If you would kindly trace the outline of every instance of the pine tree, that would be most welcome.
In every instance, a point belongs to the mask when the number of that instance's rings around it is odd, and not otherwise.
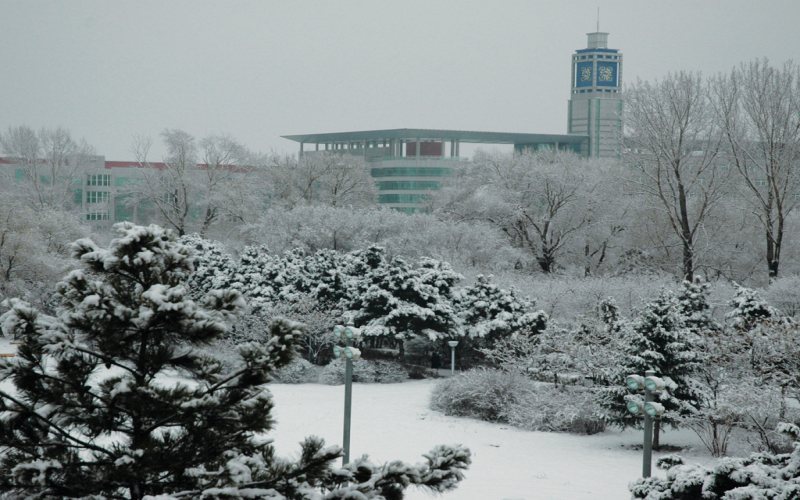
[[[455,295],[455,302],[463,332],[466,337],[483,340],[480,344],[484,347],[491,347],[495,341],[513,334],[536,335],[546,328],[547,316],[544,312],[535,310],[535,302],[518,296],[515,290],[503,289],[491,282],[491,277],[479,275],[473,285],[462,288]]]
[[[698,277],[693,282],[684,280],[680,289],[677,294],[676,299],[678,304],[677,309],[678,313],[683,317],[684,324],[689,330],[696,340],[701,340],[711,335],[718,334],[722,328],[712,317],[710,307],[708,303],[709,284],[700,280]]]
[[[210,241],[195,233],[180,237],[179,242],[192,250],[193,258],[193,271],[188,280],[188,288],[191,298],[196,299],[203,298],[210,290],[230,288],[230,283],[234,270],[234,264],[233,260],[222,244],[216,241]]]
[[[759,324],[779,317],[778,312],[772,307],[754,290],[735,284],[736,291],[735,296],[731,301],[729,305],[734,309],[725,316],[735,328],[744,331],[750,331]]]
[[[356,326],[360,326],[365,337],[389,339],[400,347],[402,357],[403,341],[417,336],[424,336],[433,341],[455,337],[456,320],[450,299],[451,283],[455,281],[454,273],[447,266],[426,262],[423,267],[415,268],[400,258],[395,258],[387,265],[374,268],[357,287],[366,289],[363,294],[354,296],[350,306]]]
[[[604,334],[615,334],[619,332],[624,324],[624,320],[621,318],[618,305],[613,297],[607,297],[600,301],[597,308],[598,317],[604,328]]]
[[[240,345],[241,363],[228,372],[219,361],[195,349],[225,334],[227,323],[245,307],[241,295],[233,290],[212,290],[201,302],[190,299],[185,285],[192,270],[191,250],[175,241],[174,234],[156,226],[142,227],[124,223],[114,226],[119,235],[106,250],[85,239],[74,243],[74,253],[86,269],[73,271],[58,285],[60,304],[56,317],[47,317],[18,299],[9,301],[10,310],[2,316],[3,334],[21,337],[17,358],[0,363],[0,441],[5,449],[0,461],[0,491],[15,497],[59,498],[78,497],[142,498],[146,495],[172,495],[176,497],[306,499],[326,494],[330,498],[401,498],[403,489],[411,483],[440,492],[455,488],[470,460],[468,451],[460,447],[437,447],[422,465],[412,466],[397,462],[379,468],[362,459],[337,470],[332,462],[341,456],[341,448],[325,446],[319,438],[309,438],[301,444],[300,458],[293,462],[276,458],[269,440],[262,436],[272,428],[272,399],[263,386],[273,369],[288,363],[294,355],[294,342],[303,333],[299,325],[285,321],[272,322],[268,342]]]
[[[655,400],[664,405],[666,412],[656,424],[653,444],[657,447],[659,443],[659,429],[661,423],[676,425],[681,416],[692,414],[698,406],[700,397],[690,379],[691,374],[697,365],[698,355],[696,347],[691,341],[691,333],[685,325],[675,297],[668,291],[663,291],[656,299],[645,306],[636,320],[623,326],[623,350],[622,363],[609,381],[610,386],[601,391],[599,402],[606,412],[604,416],[606,420],[624,426],[637,426],[641,424],[641,417],[630,414],[626,408],[627,398],[639,396],[629,394],[624,382],[629,374],[643,374],[648,370],[653,370],[666,381],[667,389],[657,396]]]

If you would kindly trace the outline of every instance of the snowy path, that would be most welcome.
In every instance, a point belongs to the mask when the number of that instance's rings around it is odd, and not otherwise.
[[[414,381],[401,384],[354,384],[351,458],[366,453],[376,462],[398,459],[414,462],[437,444],[463,443],[472,451],[473,463],[466,475],[466,479],[456,491],[443,497],[455,500],[576,500],[580,499],[609,500],[630,498],[626,485],[641,473],[641,452],[620,447],[640,442],[640,431],[610,432],[592,436],[520,431],[505,425],[491,424],[471,419],[448,417],[427,408],[428,400],[434,381]],[[341,443],[343,402],[343,387],[312,384],[294,385],[270,385],[276,403],[274,413],[277,428],[273,434],[279,455],[296,456],[299,449],[298,442],[306,435],[317,434],[330,443]],[[669,433],[665,442],[696,445],[696,439],[685,433]],[[413,500],[432,499],[432,495],[410,488],[406,498]]]

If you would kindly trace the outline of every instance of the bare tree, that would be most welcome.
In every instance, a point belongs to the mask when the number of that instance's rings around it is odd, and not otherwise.
[[[331,152],[314,152],[303,155],[299,160],[290,157],[274,158],[270,168],[273,190],[273,201],[289,207],[293,207],[302,204],[322,204],[337,207],[351,206],[355,207],[374,206],[376,202],[376,188],[366,163],[362,157]]]
[[[714,101],[718,119],[722,125],[731,159],[742,178],[745,189],[764,232],[766,248],[766,261],[769,279],[778,277],[787,218],[796,207],[800,184],[798,176],[800,168],[800,67],[790,61],[779,67],[772,67],[766,58],[739,65],[726,75],[720,75],[714,82]]]
[[[71,207],[76,183],[80,183],[80,169],[90,161],[95,150],[83,140],[74,140],[69,131],[63,128],[48,129],[43,127],[38,132],[27,126],[9,127],[5,133],[0,133],[0,146],[5,154],[15,158],[24,172],[26,182],[19,187],[26,191],[25,201],[38,210],[48,208],[61,209]]]
[[[147,157],[152,143],[149,138],[136,138],[133,148],[137,160],[145,169],[139,199],[152,203],[165,223],[175,229],[181,236],[187,233],[192,187],[192,180],[190,176],[196,173],[198,152],[194,137],[184,131],[167,129],[161,134],[166,150],[163,163],[151,163]]]
[[[585,203],[593,201],[590,192],[594,187],[585,183],[581,167],[585,166],[577,156],[562,153],[546,152],[545,153],[504,155],[477,154],[464,175],[458,177],[444,195],[446,199],[436,211],[458,220],[481,220],[489,222],[503,231],[514,246],[523,249],[534,258],[540,269],[547,274],[556,270],[559,255],[573,236],[591,223],[590,212]]]
[[[218,221],[221,216],[233,212],[225,209],[230,207],[230,194],[234,186],[239,184],[250,171],[249,162],[249,154],[246,148],[228,136],[210,136],[202,139],[200,145],[203,163],[200,167],[200,176],[202,180],[200,187],[201,197],[204,201],[205,207],[200,231],[201,237],[206,235],[212,223]]]
[[[148,158],[152,142],[148,138],[138,137],[134,139],[133,150],[137,160],[145,169],[142,184],[131,188],[136,195],[134,199],[135,203],[148,202],[154,206],[163,222],[175,229],[182,236],[195,228],[204,237],[212,225],[227,215],[232,219],[241,212],[233,207],[236,198],[231,195],[239,192],[238,185],[246,182],[245,178],[250,170],[249,160],[250,156],[246,148],[228,136],[212,136],[202,139],[198,145],[194,137],[184,131],[167,129],[161,135],[166,147],[166,154],[162,163],[151,163]]]
[[[626,91],[626,160],[642,173],[637,185],[640,190],[657,203],[659,215],[667,219],[672,230],[680,241],[683,279],[692,280],[696,266],[696,239],[709,214],[722,197],[726,176],[721,172],[717,158],[720,149],[721,137],[719,129],[715,125],[707,86],[700,74],[681,72],[667,75],[663,80],[653,83],[638,81]]]

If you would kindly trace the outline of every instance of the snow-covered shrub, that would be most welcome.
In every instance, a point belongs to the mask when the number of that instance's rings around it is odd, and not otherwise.
[[[395,383],[402,382],[408,379],[409,377],[408,371],[401,365],[395,362],[383,360],[376,360],[371,362],[375,365],[374,371],[375,377],[374,381],[378,383]]]
[[[800,315],[800,276],[796,275],[792,275],[775,279],[764,292],[765,299],[783,314],[789,317],[796,318]]]
[[[431,397],[431,408],[449,415],[471,417],[491,422],[507,422],[507,408],[515,403],[527,393],[534,390],[536,382],[518,373],[492,369],[480,368],[467,371],[441,381],[434,387]]]
[[[779,429],[795,441],[793,452],[784,454],[757,453],[745,458],[722,458],[714,467],[709,469],[699,465],[685,465],[680,457],[671,456],[664,460],[659,460],[659,467],[666,470],[665,477],[653,477],[635,480],[629,487],[634,498],[650,500],[707,499],[774,499],[788,500],[800,498],[800,427],[792,424],[782,424]]]
[[[555,386],[551,384],[540,384],[531,390],[522,392],[516,399],[506,406],[504,410],[505,420],[510,424],[523,429],[535,431],[569,432],[580,434],[593,434],[604,431],[606,427],[605,421],[598,416],[599,408],[596,404],[593,392],[590,388],[579,386]]]
[[[393,383],[402,382],[408,379],[408,372],[399,364],[394,362],[381,360],[371,360],[359,359],[353,363],[353,381],[363,383]],[[331,385],[337,385],[344,384],[345,380],[345,364],[343,360],[339,359],[335,359],[323,368],[319,378],[320,383]]]
[[[490,349],[484,349],[480,351],[491,364],[504,370],[517,372],[537,380],[558,383],[573,383],[582,379],[597,381],[604,381],[607,377],[605,373],[618,364],[620,357],[619,349],[615,341],[619,334],[606,332],[604,325],[597,325],[593,328],[583,324],[571,329],[563,328],[553,322],[546,330],[535,336],[517,335],[500,340]]]
[[[287,365],[279,369],[274,373],[273,378],[275,382],[289,384],[316,383],[320,376],[321,368],[300,357],[294,359]]]

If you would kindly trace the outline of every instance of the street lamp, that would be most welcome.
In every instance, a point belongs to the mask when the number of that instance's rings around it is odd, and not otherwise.
[[[454,375],[455,363],[455,349],[459,342],[456,340],[451,340],[447,342],[449,343],[448,344],[451,348],[451,375]]]
[[[666,409],[663,405],[654,401],[654,395],[658,394],[665,389],[665,382],[660,378],[655,376],[655,371],[647,370],[644,377],[640,375],[629,375],[626,379],[625,384],[629,391],[643,392],[645,397],[643,402],[640,398],[633,396],[626,396],[626,407],[629,412],[635,415],[643,415],[644,421],[643,464],[643,470],[642,474],[644,478],[650,477],[651,473],[652,454],[653,420],[661,417]]]
[[[350,437],[351,417],[352,395],[352,377],[353,367],[352,362],[360,358],[361,354],[360,350],[352,345],[353,341],[357,340],[360,336],[360,329],[354,327],[352,318],[350,318],[347,326],[335,325],[333,333],[337,340],[345,345],[335,345],[333,348],[334,355],[338,358],[344,358],[345,362],[345,394],[344,417],[343,440],[343,466],[349,462],[350,450]]]

